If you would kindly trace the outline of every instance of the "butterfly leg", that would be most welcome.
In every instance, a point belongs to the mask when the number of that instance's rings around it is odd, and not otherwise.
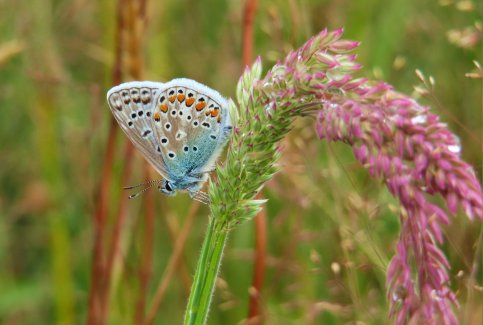
[[[207,174],[212,172],[216,170],[216,166],[212,166],[212,167],[206,169],[200,170],[200,173]]]
[[[195,200],[208,205],[210,204],[210,199],[207,193],[200,191],[195,192],[189,191],[190,197]]]

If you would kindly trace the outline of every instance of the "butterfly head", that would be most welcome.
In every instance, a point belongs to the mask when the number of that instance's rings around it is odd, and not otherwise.
[[[168,196],[174,196],[176,193],[176,188],[175,184],[168,180],[163,180],[162,184],[159,186],[158,187],[159,191]]]

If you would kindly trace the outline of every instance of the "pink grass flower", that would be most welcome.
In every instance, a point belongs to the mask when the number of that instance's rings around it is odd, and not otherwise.
[[[481,188],[470,166],[460,158],[459,141],[436,116],[414,101],[389,89],[377,91],[361,91],[362,97],[349,98],[338,96],[324,103],[323,109],[319,112],[316,129],[320,137],[332,141],[344,141],[352,146],[356,157],[369,171],[371,175],[382,178],[392,195],[399,199],[402,209],[400,218],[402,227],[397,253],[390,263],[388,275],[388,296],[391,300],[391,315],[395,316],[396,324],[402,324],[411,319],[424,319],[426,324],[457,324],[456,319],[450,305],[456,302],[455,296],[449,287],[449,279],[447,271],[450,266],[436,243],[443,243],[443,236],[439,225],[449,223],[446,212],[426,200],[427,195],[439,194],[446,200],[448,210],[454,214],[460,206],[471,220],[475,217],[483,218],[483,205]],[[408,278],[410,267],[408,262],[408,253],[412,256],[418,276],[417,280]],[[341,130],[339,120],[345,120],[346,127]]]
[[[351,73],[360,68],[353,54],[344,54],[357,47],[358,42],[341,40],[342,28],[332,32],[325,30],[307,42],[299,49],[288,54],[284,61],[274,66],[264,79],[260,80],[255,88],[263,95],[265,108],[276,102],[278,108],[299,111],[301,115],[318,110],[316,131],[320,138],[330,141],[341,141],[351,146],[355,157],[369,172],[371,176],[382,179],[392,195],[399,199],[401,206],[400,218],[401,231],[395,254],[387,268],[387,294],[391,304],[390,314],[397,323],[458,324],[452,308],[457,303],[455,295],[450,289],[448,271],[450,265],[438,245],[444,240],[440,225],[450,223],[445,211],[427,200],[428,196],[439,195],[445,199],[448,211],[454,215],[460,206],[468,217],[483,219],[483,203],[481,187],[471,167],[460,158],[461,147],[458,140],[429,108],[418,104],[414,99],[394,91],[390,85],[383,83],[370,83],[363,79],[353,79]],[[411,272],[416,269],[416,276]]]

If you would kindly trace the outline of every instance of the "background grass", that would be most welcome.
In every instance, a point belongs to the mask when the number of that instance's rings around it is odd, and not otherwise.
[[[111,1],[61,0],[12,1],[0,0],[0,261],[0,322],[4,324],[81,324],[87,319],[93,245],[93,220],[110,115],[105,99],[114,60],[115,2]],[[281,172],[263,190],[267,198],[268,248],[266,281],[262,293],[262,304],[268,324],[340,324],[357,320],[369,324],[386,323],[385,268],[393,253],[399,229],[396,201],[358,165],[348,147],[318,142],[311,119],[301,120],[285,141]],[[345,27],[345,37],[363,42],[357,52],[364,67],[361,76],[384,80],[407,94],[419,83],[413,71],[418,68],[437,82],[431,96],[419,99],[431,106],[461,139],[464,159],[472,164],[481,181],[482,169],[483,101],[482,80],[464,77],[474,69],[473,60],[483,62],[482,38],[464,48],[450,41],[447,33],[483,23],[483,3],[476,1],[369,0],[365,1],[259,0],[254,27],[254,53],[262,57],[265,69],[323,28]],[[144,78],[163,81],[182,76],[195,79],[215,88],[227,96],[233,96],[241,70],[242,5],[235,1],[148,0],[147,27],[143,34]],[[482,255],[476,252],[482,225],[469,222],[460,214],[446,230],[445,251],[453,267],[451,271],[452,285],[461,303],[458,315],[473,324],[481,324],[483,297]],[[246,319],[254,250],[254,222],[239,225],[229,240],[209,323],[214,324],[234,324]],[[134,323],[136,305],[140,294],[139,273],[145,235],[142,200],[130,200],[120,242],[121,252],[113,273],[108,317],[110,325]],[[186,194],[169,199],[156,193],[154,203],[156,213],[151,276],[146,297],[150,304],[187,217],[192,202]],[[207,206],[197,211],[179,263],[160,306],[156,324],[180,324],[207,220]],[[112,219],[122,195],[122,156],[125,136],[118,136],[109,205]],[[143,181],[142,160],[137,154],[129,184]],[[475,275],[477,288],[468,296],[468,281],[473,263],[481,266]]]

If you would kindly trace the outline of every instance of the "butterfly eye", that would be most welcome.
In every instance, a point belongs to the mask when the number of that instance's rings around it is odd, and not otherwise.
[[[169,182],[167,180],[165,184],[165,189],[170,192],[174,191],[173,190]]]

